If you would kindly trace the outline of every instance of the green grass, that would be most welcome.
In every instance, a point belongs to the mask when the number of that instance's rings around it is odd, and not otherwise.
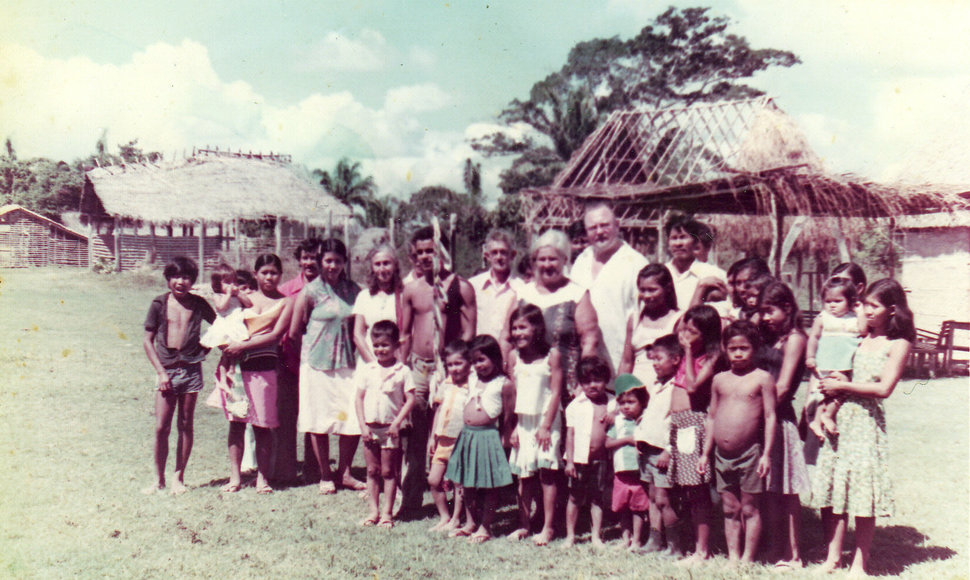
[[[364,504],[352,492],[320,497],[313,486],[288,488],[270,496],[257,496],[251,487],[234,496],[217,493],[229,472],[225,448],[226,424],[222,414],[200,404],[196,415],[196,444],[186,477],[192,491],[184,496],[142,496],[138,491],[152,482],[153,376],[141,350],[141,325],[151,297],[165,290],[158,274],[101,276],[72,270],[0,270],[0,500],[0,577],[23,578],[102,577],[296,577],[486,577],[491,578],[690,577],[665,561],[613,551],[600,554],[583,545],[567,553],[553,546],[543,549],[496,540],[476,547],[424,533],[431,520],[401,523],[391,531],[358,528],[354,523],[366,514]],[[968,380],[963,378],[901,384],[888,405],[897,515],[878,523],[871,571],[911,578],[966,578],[968,569]],[[721,556],[693,575],[706,578],[776,577],[767,567],[755,565],[736,573],[724,571]],[[817,516],[807,509],[802,543],[809,559],[821,558]],[[511,529],[513,510],[500,511],[499,532]],[[808,571],[789,576],[809,577]]]

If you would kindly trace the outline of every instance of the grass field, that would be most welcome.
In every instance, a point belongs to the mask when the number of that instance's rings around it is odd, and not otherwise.
[[[544,549],[500,540],[477,546],[424,533],[432,520],[401,523],[390,531],[356,527],[366,508],[353,492],[319,497],[314,486],[295,487],[258,497],[251,486],[232,496],[217,492],[227,478],[226,423],[220,413],[200,403],[197,411],[195,448],[186,477],[191,492],[183,496],[143,496],[138,492],[152,481],[153,375],[141,349],[142,323],[151,298],[165,289],[158,275],[99,276],[76,270],[0,270],[0,567],[0,578],[108,577],[165,578],[175,577],[300,578],[342,577],[527,578],[647,577],[756,578],[777,576],[760,564],[734,572],[723,571],[724,557],[717,557],[691,576],[666,561],[612,550],[599,554],[584,544],[567,553],[557,548],[559,541]],[[965,578],[968,574],[969,435],[967,378],[902,383],[887,403],[897,516],[877,523],[871,572],[910,578]],[[803,546],[810,561],[822,557],[817,515],[806,509]],[[514,513],[507,507],[500,512],[498,532],[510,531]],[[812,569],[788,576],[808,577]]]

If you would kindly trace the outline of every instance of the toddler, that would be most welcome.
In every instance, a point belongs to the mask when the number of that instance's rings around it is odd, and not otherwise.
[[[616,396],[616,405],[619,411],[607,433],[605,448],[613,452],[612,459],[614,475],[611,507],[613,512],[620,515],[624,546],[633,551],[639,551],[643,523],[650,502],[646,491],[640,480],[637,451],[635,445],[634,433],[647,401],[647,390],[638,378],[630,374],[620,374],[613,383]]]

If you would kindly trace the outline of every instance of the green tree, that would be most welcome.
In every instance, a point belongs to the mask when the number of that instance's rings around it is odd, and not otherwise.
[[[375,203],[376,184],[372,176],[363,177],[360,162],[352,162],[346,158],[342,158],[337,163],[332,173],[317,169],[313,170],[313,175],[328,193],[352,208],[358,220],[363,221],[367,219],[368,208]]]
[[[408,200],[399,205],[396,218],[402,226],[402,236],[406,236],[416,229],[431,223],[432,216],[438,217],[444,236],[450,236],[449,225],[451,216],[456,216],[455,231],[456,248],[453,257],[455,270],[463,275],[471,275],[481,264],[481,245],[491,226],[489,213],[484,209],[479,198],[461,194],[443,186],[427,186],[413,193]]]
[[[145,153],[138,145],[138,139],[134,139],[125,144],[118,144],[119,154],[125,163],[153,163],[161,160],[163,156],[160,152],[151,152]]]
[[[792,52],[773,49],[753,49],[746,39],[729,31],[730,19],[724,16],[711,16],[708,8],[681,9],[670,7],[632,38],[625,40],[615,37],[582,42],[573,47],[563,68],[534,84],[527,100],[514,99],[499,115],[499,120],[509,126],[527,126],[533,133],[518,140],[501,131],[473,141],[472,146],[488,155],[524,155],[546,147],[554,156],[544,152],[509,168],[502,176],[503,191],[511,193],[523,187],[545,185],[553,181],[555,163],[565,163],[610,112],[638,107],[662,108],[677,104],[688,105],[696,102],[754,97],[763,93],[742,81],[773,66],[788,67],[801,62]],[[537,170],[537,162],[548,169]]]

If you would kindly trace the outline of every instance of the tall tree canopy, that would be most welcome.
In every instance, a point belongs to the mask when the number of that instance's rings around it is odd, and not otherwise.
[[[384,208],[375,200],[376,184],[372,176],[362,176],[360,161],[351,162],[348,158],[342,158],[337,163],[332,173],[324,170],[314,169],[313,174],[326,191],[340,201],[350,206],[361,221],[368,221],[368,214],[381,214]],[[356,209],[360,209],[360,213],[356,213]]]
[[[520,155],[511,168],[502,173],[501,186],[505,193],[512,193],[524,187],[549,184],[562,166],[611,111],[640,107],[661,108],[677,104],[689,105],[696,102],[755,97],[764,92],[741,81],[773,66],[788,67],[801,62],[792,52],[773,49],[753,49],[745,38],[729,32],[729,17],[709,15],[709,8],[670,8],[658,16],[635,36],[625,41],[617,37],[582,42],[573,47],[564,66],[534,85],[527,100],[513,99],[498,117],[506,125],[525,124],[545,138],[514,139],[503,133],[495,133],[472,142],[476,149],[488,155]]]

